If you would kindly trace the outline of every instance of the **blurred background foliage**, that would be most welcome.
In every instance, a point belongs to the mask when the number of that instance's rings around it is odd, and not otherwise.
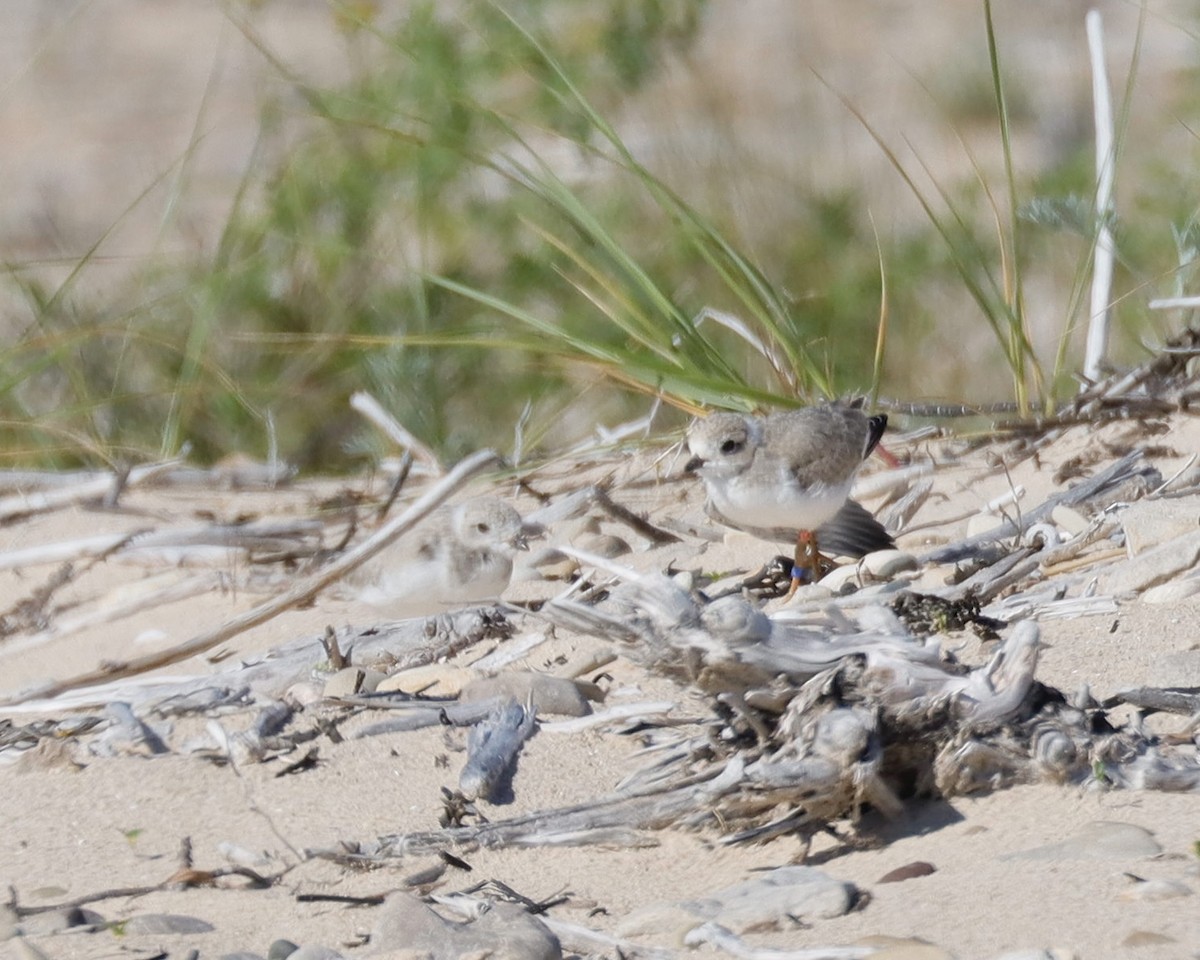
[[[696,404],[752,407],[856,390],[920,398],[933,378],[944,399],[982,400],[981,381],[994,388],[995,344],[979,336],[981,305],[964,294],[965,277],[999,292],[1003,229],[1021,231],[1026,298],[1052,319],[1052,333],[1038,341],[1049,387],[1060,397],[1070,392],[1072,363],[1053,364],[1059,338],[1075,343],[1092,234],[1090,146],[1084,133],[1067,137],[1055,158],[1024,178],[1020,220],[997,231],[986,170],[949,175],[917,154],[904,159],[954,223],[952,238],[920,219],[881,232],[871,219],[877,200],[851,176],[836,186],[780,175],[734,152],[714,162],[707,176],[673,188],[679,157],[643,156],[615,121],[672,59],[687,58],[706,19],[706,0],[598,0],[588,5],[535,0],[510,4],[414,0],[396,22],[385,24],[369,1],[332,7],[351,68],[344,82],[321,86],[294,72],[256,32],[253,5],[230,7],[230,19],[286,83],[286,94],[263,98],[258,142],[216,244],[191,258],[147,259],[130,283],[106,296],[78,286],[92,253],[54,282],[9,263],[21,307],[0,373],[0,432],[9,462],[125,461],[174,454],[185,441],[202,461],[240,450],[261,456],[270,445],[306,469],[343,470],[382,450],[346,405],[350,393],[368,389],[413,433],[449,460],[482,445],[509,451],[520,423],[524,448],[563,446],[605,424],[640,415],[660,395],[682,408],[661,425],[677,425]],[[1186,285],[1193,192],[1166,169],[1135,202],[1136,224],[1121,223],[1117,313],[1125,355],[1148,328],[1142,292]],[[995,140],[995,96],[986,70],[931,83],[929,110],[964,136]],[[1036,119],[1024,76],[1003,73],[1012,123]],[[691,320],[706,308],[742,318],[751,337],[710,322],[694,335]],[[887,351],[874,383],[884,281]]]

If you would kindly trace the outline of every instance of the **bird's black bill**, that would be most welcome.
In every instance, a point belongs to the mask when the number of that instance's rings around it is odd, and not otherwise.
[[[694,457],[685,464],[684,469],[685,473],[693,473],[701,467],[703,466],[705,461],[699,457]]]

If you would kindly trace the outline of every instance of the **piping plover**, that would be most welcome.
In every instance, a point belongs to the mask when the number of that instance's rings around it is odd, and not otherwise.
[[[710,512],[717,520],[763,539],[796,543],[793,590],[800,581],[819,578],[823,560],[818,551],[818,540],[828,550],[854,557],[895,545],[890,536],[866,510],[848,497],[855,472],[879,441],[888,420],[884,415],[868,416],[856,408],[841,404],[825,404],[756,418],[734,413],[716,413],[692,423],[686,439],[692,458],[684,469],[698,474],[706,483]]]
[[[511,581],[515,551],[527,548],[526,537],[539,531],[524,522],[515,508],[500,500],[485,497],[439,508],[407,536],[385,549],[348,577],[349,596],[394,615],[415,616],[497,599]]]

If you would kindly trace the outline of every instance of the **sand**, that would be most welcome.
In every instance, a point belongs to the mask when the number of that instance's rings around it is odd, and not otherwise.
[[[29,937],[51,958],[139,955],[196,948],[205,956],[246,949],[264,955],[273,938],[324,944],[356,957],[375,908],[296,901],[299,894],[377,895],[396,889],[430,858],[391,861],[376,870],[357,870],[304,856],[303,851],[437,826],[442,787],[456,787],[466,732],[444,727],[319,745],[320,763],[308,772],[277,778],[280,761],[231,769],[186,752],[204,733],[204,719],[191,718],[169,728],[172,754],[158,757],[72,755],[80,765],[31,760],[0,764],[5,829],[0,832],[0,886],[14,889],[22,906],[59,902],[115,887],[159,884],[176,871],[180,842],[190,837],[197,869],[224,866],[219,843],[272,854],[294,868],[267,890],[194,888],[105,900],[91,906],[111,921],[147,913],[178,913],[205,919],[214,931],[187,935],[58,934]],[[910,799],[895,822],[869,813],[859,827],[863,845],[818,836],[805,861],[870,894],[862,908],[838,918],[748,936],[753,944],[784,949],[857,943],[868,937],[921,938],[958,957],[991,957],[1026,948],[1059,948],[1063,956],[1164,958],[1190,955],[1200,941],[1200,923],[1193,899],[1129,900],[1132,876],[1200,886],[1194,843],[1200,839],[1200,805],[1195,796],[1036,783],[971,797]],[[551,915],[608,931],[645,904],[699,897],[801,857],[802,844],[786,837],[759,846],[727,847],[716,830],[650,833],[648,847],[463,851],[471,872],[449,869],[438,893],[496,879],[535,900],[566,896]],[[1129,597],[1111,614],[1045,622],[1037,678],[1070,693],[1086,682],[1099,699],[1135,685],[1199,684],[1195,599],[1156,605]],[[638,547],[621,561],[639,569],[751,569],[775,550],[740,534],[713,540],[698,487],[668,456],[652,468],[658,448],[545,467],[529,477],[535,489],[556,489],[611,475],[614,498],[657,521],[689,522],[701,535],[652,549],[617,524],[604,524]],[[186,639],[259,602],[265,595],[248,591],[245,566],[224,565],[229,587],[37,644],[26,633],[0,641],[0,687],[9,692]],[[0,531],[0,552],[94,533],[178,524],[203,516],[304,517],[341,484],[307,481],[273,492],[213,492],[190,488],[130,490],[118,512],[80,506],[13,523]],[[929,528],[937,519],[969,514],[1013,483],[1026,486],[1029,505],[1056,489],[1051,475],[1066,458],[1130,432],[1129,424],[1071,431],[1034,460],[1016,462],[1011,445],[993,443],[935,471],[935,492],[898,543],[918,555],[937,541],[964,536],[966,520]],[[538,733],[524,746],[508,803],[484,807],[492,819],[588,800],[610,791],[633,765],[638,739],[600,731],[573,734]],[[207,673],[296,638],[319,636],[326,624],[371,622],[352,604],[323,597],[219,646],[220,664],[202,656],[159,671],[168,677]],[[83,571],[55,596],[58,623],[148,580],[193,576],[197,571],[122,563],[119,555]],[[1163,851],[1154,857],[1028,859],[1021,852],[1062,841],[1098,820],[1134,824],[1151,832]],[[703,715],[706,699],[619,659],[606,666],[609,700],[672,698],[682,714]],[[1196,423],[1178,416],[1153,460],[1167,477],[1196,445]],[[0,609],[9,610],[56,569],[44,565],[0,576]],[[604,640],[561,636],[529,653],[523,664],[538,671]],[[531,577],[513,582],[509,599],[548,597],[564,586]],[[915,861],[930,862],[937,872],[900,883],[878,883],[889,870]],[[944,640],[969,664],[987,658],[978,638],[962,634]],[[1163,511],[1192,510],[1193,527],[1200,499],[1161,501]],[[471,488],[510,496],[514,489],[483,480]],[[1014,462],[1008,476],[989,463],[998,455]],[[1179,729],[1185,718],[1158,717],[1161,729]],[[649,936],[640,943],[682,949],[677,943]],[[514,501],[526,513],[537,505],[524,493]],[[484,651],[472,648],[455,659],[468,664]],[[30,712],[0,711],[23,723]],[[378,717],[348,720],[348,730]],[[543,628],[531,620],[517,634]]]

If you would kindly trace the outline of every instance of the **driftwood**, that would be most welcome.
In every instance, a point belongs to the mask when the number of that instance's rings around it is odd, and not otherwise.
[[[486,716],[471,727],[468,743],[468,759],[460,774],[460,792],[468,799],[492,800],[494,793],[514,764],[523,742],[533,733],[535,716],[534,711],[511,699],[490,710]]]

